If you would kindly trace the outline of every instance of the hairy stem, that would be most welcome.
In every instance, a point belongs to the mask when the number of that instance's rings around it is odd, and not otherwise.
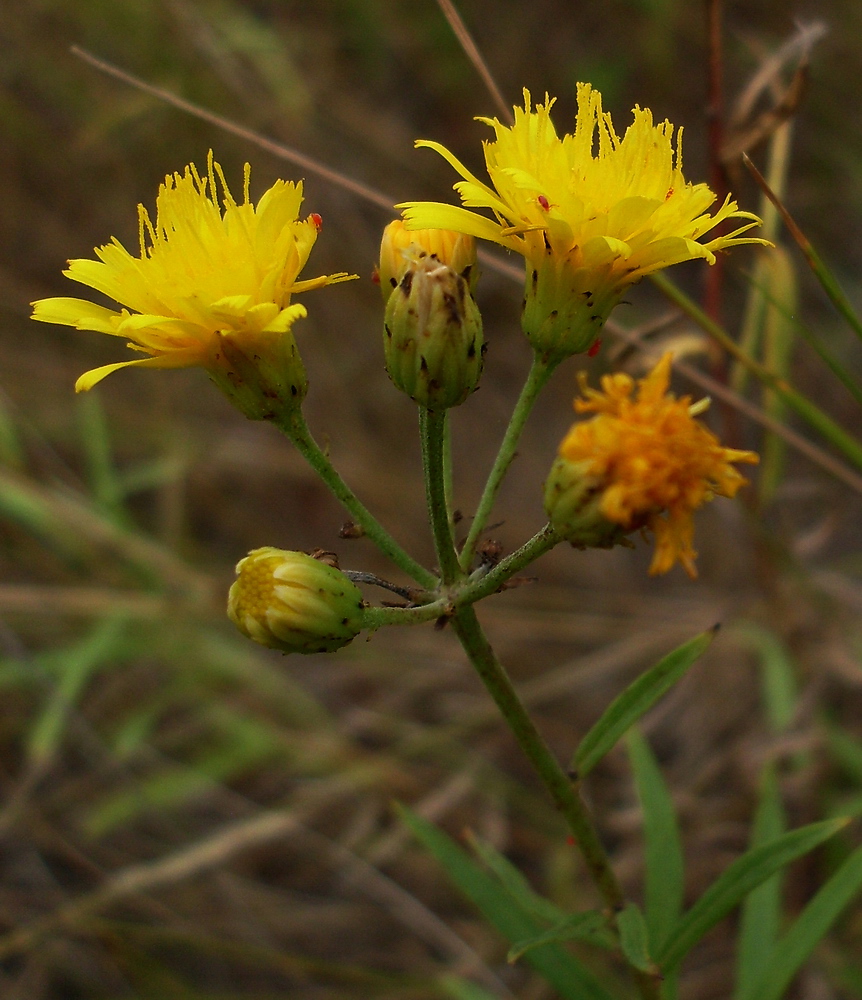
[[[624,909],[625,898],[592,819],[580,796],[577,786],[570,780],[544,740],[519,697],[507,673],[492,649],[471,606],[457,609],[452,620],[453,628],[470,660],[507,723],[522,750],[530,761],[566,822],[584,858],[590,873],[613,919]],[[631,971],[643,1000],[659,1000],[660,984],[656,977],[632,967]]]
[[[590,872],[607,906],[615,913],[624,906],[624,896],[593,823],[575,787],[547,745],[519,697],[505,669],[497,658],[484,633],[472,607],[461,607],[455,613],[452,624],[464,649],[523,751],[535,769],[567,823],[583,854]]]
[[[367,536],[389,559],[422,586],[430,590],[436,589],[439,580],[415,560],[400,546],[361,502],[343,480],[326,455],[313,439],[301,411],[297,409],[277,425],[290,439],[306,460]]]
[[[529,374],[517,402],[478,506],[469,532],[460,555],[460,567],[465,570],[471,565],[478,542],[490,516],[500,486],[515,455],[517,444],[527,419],[539,394],[546,384],[559,362],[546,360],[535,354]]]
[[[445,456],[447,429],[446,411],[434,411],[420,408],[420,427],[427,502],[439,567],[444,584],[452,583],[461,575],[453,540],[449,509],[447,503],[447,473]]]

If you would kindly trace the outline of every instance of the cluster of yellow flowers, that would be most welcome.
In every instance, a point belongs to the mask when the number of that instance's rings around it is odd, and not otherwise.
[[[550,365],[593,347],[604,322],[626,289],[645,274],[694,257],[713,263],[717,252],[745,242],[764,242],[741,235],[760,221],[729,198],[710,215],[715,196],[706,185],[687,182],[682,174],[681,135],[667,122],[656,125],[649,111],[635,108],[633,122],[620,139],[595,89],[580,83],[575,131],[559,138],[550,117],[553,99],[533,107],[528,91],[511,127],[485,118],[495,137],[483,145],[490,184],[482,182],[440,143],[418,141],[442,155],[462,178],[455,185],[464,206],[414,201],[400,205],[404,218],[387,228],[378,272],[387,304],[384,344],[392,381],[429,410],[460,404],[479,383],[483,348],[481,319],[472,297],[476,278],[474,238],[487,239],[523,256],[526,265],[522,327],[537,356]],[[278,181],[253,205],[247,164],[241,203],[236,202],[211,152],[203,175],[192,165],[165,180],[157,196],[155,221],[139,206],[140,250],[136,257],[115,240],[95,250],[97,260],[71,260],[65,276],[99,291],[120,305],[116,310],[79,298],[47,298],[34,303],[33,319],[119,336],[144,357],[99,367],[82,375],[75,388],[86,391],[114,370],[131,365],[160,368],[200,366],[248,417],[276,420],[302,403],[308,384],[291,328],[307,311],[293,296],[356,276],[341,273],[299,280],[322,225],[315,213],[301,220],[302,183]],[[575,409],[594,416],[576,424],[564,440],[544,492],[550,521],[576,545],[610,545],[631,531],[647,527],[657,539],[651,572],[665,572],[678,561],[694,576],[692,513],[715,494],[732,496],[745,481],[731,463],[757,461],[754,454],[725,448],[694,418],[689,400],[668,393],[670,360],[667,356],[638,386],[626,375],[605,376],[602,393],[587,389]],[[728,219],[742,223],[728,234],[704,238]],[[253,633],[244,604],[235,602],[234,617]]]

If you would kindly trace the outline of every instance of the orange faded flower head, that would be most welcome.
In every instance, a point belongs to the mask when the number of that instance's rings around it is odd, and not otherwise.
[[[666,353],[652,371],[638,382],[622,372],[603,377],[601,391],[588,388],[581,372],[582,398],[575,401],[576,412],[594,414],[593,418],[576,423],[565,437],[545,487],[545,507],[552,524],[575,545],[605,547],[621,542],[627,534],[645,527],[655,535],[656,547],[649,573],[665,573],[679,560],[691,578],[696,577],[693,512],[717,495],[732,497],[747,481],[732,463],[757,463],[756,453],[726,448],[695,416],[705,406],[691,403],[690,397],[676,398],[669,390],[671,355]]]
[[[205,367],[215,379],[234,385],[240,377],[232,368],[239,352],[245,356],[273,353],[273,362],[295,367],[294,394],[304,394],[304,373],[290,333],[291,324],[307,314],[304,305],[290,303],[292,295],[349,278],[344,272],[305,280],[298,279],[318,236],[320,216],[299,219],[303,184],[277,180],[254,205],[249,197],[250,167],[245,165],[242,203],[233,198],[221,168],[210,151],[206,172],[202,177],[193,163],[166,178],[157,195],[155,225],[144,207],[139,205],[139,254],[135,257],[116,239],[94,251],[97,259],[72,259],[64,275],[105,295],[120,305],[116,310],[79,298],[57,297],[34,301],[34,319],[125,338],[128,347],[146,357],[99,367],[82,375],[75,384],[78,391],[88,390],[114,370],[131,365],[156,368]]]

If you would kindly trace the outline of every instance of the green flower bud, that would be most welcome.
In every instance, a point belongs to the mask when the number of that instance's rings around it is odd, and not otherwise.
[[[269,329],[244,331],[240,334],[229,331],[218,332],[213,338],[206,368],[211,379],[245,416],[253,420],[274,420],[301,406],[309,388],[306,373],[290,327],[295,320],[307,314],[303,305],[293,305],[282,311],[278,324]]]
[[[422,255],[409,265],[387,304],[384,327],[384,347],[387,370],[394,384],[422,406],[430,410],[440,410],[461,404],[477,387],[482,372],[484,347],[481,316],[464,278],[432,257]]]
[[[606,483],[589,472],[590,461],[572,461],[560,455],[555,461],[544,487],[544,507],[549,521],[555,529],[577,548],[610,548],[618,544],[627,544],[624,536],[641,525],[624,527],[607,519],[601,509]]]
[[[553,254],[548,247],[545,259],[537,266],[531,267],[531,261],[527,261],[524,303],[521,320],[522,328],[535,351],[547,360],[560,361],[576,353],[588,352],[596,342],[609,315],[621,297],[623,288],[613,281],[608,268],[574,267],[569,258]]]
[[[361,592],[339,569],[304,553],[263,547],[251,552],[236,565],[237,579],[229,591],[228,616],[245,635],[262,645],[289,653],[332,652],[350,643],[360,631],[364,604]]]

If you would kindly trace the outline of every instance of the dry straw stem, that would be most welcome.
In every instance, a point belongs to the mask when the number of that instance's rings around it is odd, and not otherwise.
[[[49,935],[59,932],[86,932],[90,919],[114,905],[176,884],[226,866],[242,853],[300,834],[313,840],[317,855],[324,857],[366,895],[385,908],[398,920],[457,963],[463,974],[474,976],[501,996],[514,1000],[512,994],[472,947],[412,895],[348,849],[312,831],[305,825],[311,814],[343,793],[356,793],[356,782],[339,776],[316,791],[314,802],[307,802],[289,811],[270,811],[224,827],[213,835],[157,861],[127,867],[112,877],[101,887],[62,906],[52,913],[0,939],[0,961],[31,950]]]
[[[290,162],[367,201],[391,212],[397,199],[365,186],[309,157],[177,96],[171,92],[150,84],[77,46],[73,46],[71,51],[97,69],[182,111],[210,123],[255,145],[280,159]],[[861,492],[859,477],[847,467],[797,433],[777,422],[736,394],[714,391],[714,395],[781,437],[793,448],[853,489]],[[480,259],[484,265],[520,283],[524,280],[522,270],[491,253],[480,251]],[[700,374],[695,378],[690,374],[696,369],[676,363],[674,367],[697,384],[703,384]],[[614,335],[625,338],[623,328],[610,321],[605,328]]]
[[[465,54],[478,73],[497,107],[503,121],[510,125],[514,124],[514,118],[511,104],[505,100],[488,66],[476,44],[451,0],[438,0],[438,5],[443,13]]]

